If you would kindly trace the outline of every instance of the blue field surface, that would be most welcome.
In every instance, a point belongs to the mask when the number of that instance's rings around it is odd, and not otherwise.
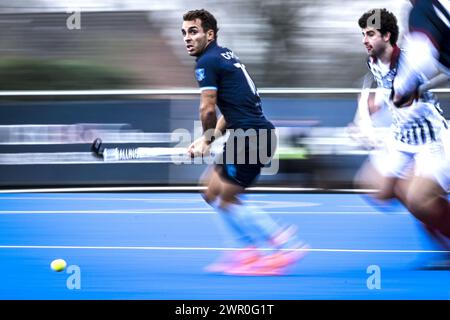
[[[262,208],[281,222],[298,226],[300,237],[310,245],[312,250],[290,270],[289,275],[262,277],[217,275],[205,273],[202,268],[219,256],[223,248],[231,248],[219,227],[220,219],[212,209],[204,203],[199,193],[59,193],[35,194],[0,194],[0,299],[153,299],[157,300],[202,299],[300,300],[309,299],[450,299],[450,271],[416,270],[417,265],[440,254],[428,242],[414,218],[402,206],[396,205],[387,210],[372,207],[359,194],[250,194],[245,197],[248,204]],[[58,273],[50,269],[51,261],[58,258],[67,260],[68,270]],[[380,268],[380,288],[368,289],[372,268]]]

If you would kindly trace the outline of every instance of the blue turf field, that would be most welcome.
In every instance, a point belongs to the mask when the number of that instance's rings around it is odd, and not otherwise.
[[[248,204],[262,207],[281,222],[297,224],[302,238],[310,244],[313,250],[291,270],[291,275],[275,277],[242,277],[206,274],[201,269],[216,257],[225,245],[217,225],[218,217],[203,201],[198,193],[106,194],[0,194],[0,299],[253,299],[450,299],[450,271],[421,271],[413,269],[419,260],[431,258],[433,248],[426,245],[414,219],[402,207],[393,207],[389,213],[381,213],[367,204],[360,195],[346,194],[252,194],[247,196]],[[66,281],[72,276],[66,272],[56,273],[49,268],[50,262],[56,258],[64,258],[70,266],[80,267],[80,289],[68,289]],[[377,265],[381,271],[381,289],[367,289],[367,267]]]

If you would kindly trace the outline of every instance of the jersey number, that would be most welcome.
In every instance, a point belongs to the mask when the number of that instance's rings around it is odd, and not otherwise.
[[[236,63],[233,65],[237,68],[241,69],[246,79],[251,90],[255,95],[259,96],[255,85],[247,71],[244,64]]]

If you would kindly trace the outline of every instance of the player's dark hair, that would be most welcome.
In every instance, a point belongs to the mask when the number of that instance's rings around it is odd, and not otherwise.
[[[217,21],[213,15],[209,12],[207,10],[201,9],[199,10],[193,10],[186,12],[183,16],[183,21],[192,21],[198,19],[202,20],[201,21],[201,25],[204,31],[206,32],[209,30],[213,30],[214,34],[214,37],[217,41],[217,34],[219,30],[217,26]]]
[[[390,40],[391,45],[395,45],[398,39],[399,33],[399,29],[395,15],[384,8],[380,9],[372,9],[368,11],[361,16],[358,21],[359,26],[363,29],[373,24],[371,22],[373,21],[375,15],[375,21],[374,25],[377,25],[376,17],[380,17],[379,26],[377,29],[383,36],[387,34],[387,32],[391,33],[389,42]]]

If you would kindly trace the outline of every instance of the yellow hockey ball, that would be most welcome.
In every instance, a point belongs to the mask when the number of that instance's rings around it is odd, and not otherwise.
[[[53,260],[50,265],[52,270],[57,271],[55,272],[60,272],[64,270],[66,268],[67,264],[65,260],[61,259],[55,259],[57,260]]]

